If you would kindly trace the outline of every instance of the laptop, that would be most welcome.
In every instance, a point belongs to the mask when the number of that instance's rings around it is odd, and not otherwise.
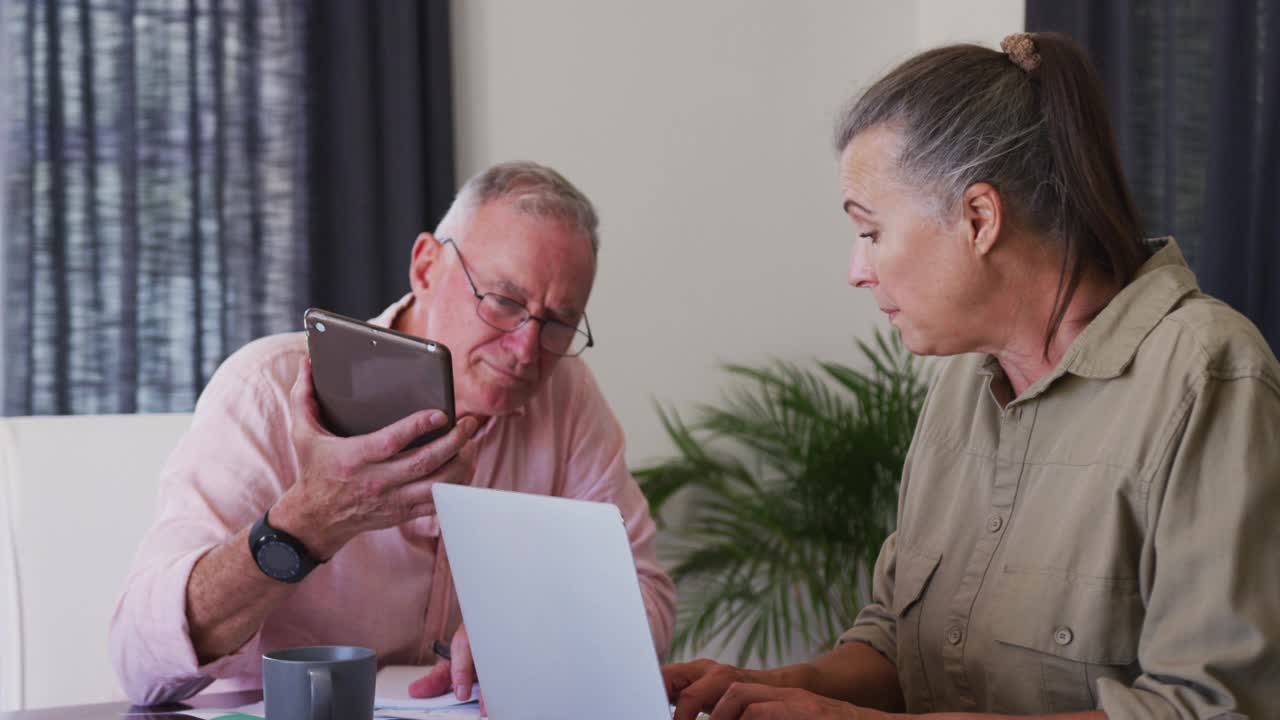
[[[434,487],[435,504],[488,713],[503,720],[606,718],[613,720],[670,720],[671,714],[623,520],[616,505],[447,484]]]

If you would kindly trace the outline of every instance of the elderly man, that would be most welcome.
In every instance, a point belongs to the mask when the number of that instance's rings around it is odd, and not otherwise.
[[[662,655],[671,641],[674,588],[654,559],[654,526],[645,501],[624,463],[622,432],[579,354],[591,341],[585,310],[596,270],[597,218],[590,201],[556,171],[532,163],[496,165],[466,183],[435,233],[422,233],[414,245],[409,270],[411,291],[373,322],[441,342],[452,350],[458,423],[448,434],[417,449],[401,451],[413,439],[445,422],[440,412],[427,409],[370,435],[342,439],[327,432],[319,419],[302,332],[268,337],[245,346],[221,366],[197,404],[191,428],[163,469],[158,520],[145,538],[111,624],[110,641],[114,664],[129,698],[144,705],[185,698],[219,680],[218,689],[260,688],[261,653],[280,647],[314,644],[356,644],[373,648],[383,664],[428,664],[436,660],[432,641],[451,640],[453,662],[441,661],[412,688],[418,695],[467,694],[476,678],[430,496],[433,483],[450,482],[615,503],[625,518],[656,647]],[[294,545],[315,570],[288,583],[267,576],[250,551],[250,532],[272,532]]]

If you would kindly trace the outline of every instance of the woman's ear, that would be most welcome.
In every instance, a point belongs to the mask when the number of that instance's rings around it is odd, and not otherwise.
[[[432,272],[439,260],[442,250],[442,246],[430,232],[422,232],[417,236],[412,250],[409,277],[411,290],[416,294],[430,290],[435,278]]]
[[[993,249],[1000,238],[1004,220],[1002,199],[995,187],[986,182],[978,182],[966,189],[963,196],[963,206],[964,218],[969,230],[970,247],[977,256],[984,257]]]

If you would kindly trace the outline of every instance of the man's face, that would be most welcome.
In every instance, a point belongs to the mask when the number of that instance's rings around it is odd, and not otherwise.
[[[525,306],[536,317],[559,320],[574,327],[581,322],[593,283],[595,264],[589,238],[558,219],[534,217],[502,198],[475,209],[446,237],[420,236],[414,250],[411,278],[415,299],[405,330],[444,343],[452,353],[457,415],[493,416],[507,414],[523,406],[542,386],[561,357],[542,348],[539,338],[543,323],[531,319],[512,333],[493,328],[477,316],[477,300],[463,271],[463,257],[479,294],[498,293]],[[440,241],[451,237],[458,247],[440,245]]]

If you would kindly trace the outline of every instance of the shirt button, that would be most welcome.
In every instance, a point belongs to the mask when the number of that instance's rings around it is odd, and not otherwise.
[[[991,533],[997,532],[1002,528],[1003,520],[1000,515],[992,514],[987,521],[987,528]]]
[[[946,636],[948,642],[953,645],[958,645],[963,638],[963,632],[958,628],[952,627],[954,628],[949,629]]]
[[[1061,626],[1054,631],[1054,640],[1058,645],[1063,646],[1070,644],[1074,638],[1073,633],[1069,627]]]

